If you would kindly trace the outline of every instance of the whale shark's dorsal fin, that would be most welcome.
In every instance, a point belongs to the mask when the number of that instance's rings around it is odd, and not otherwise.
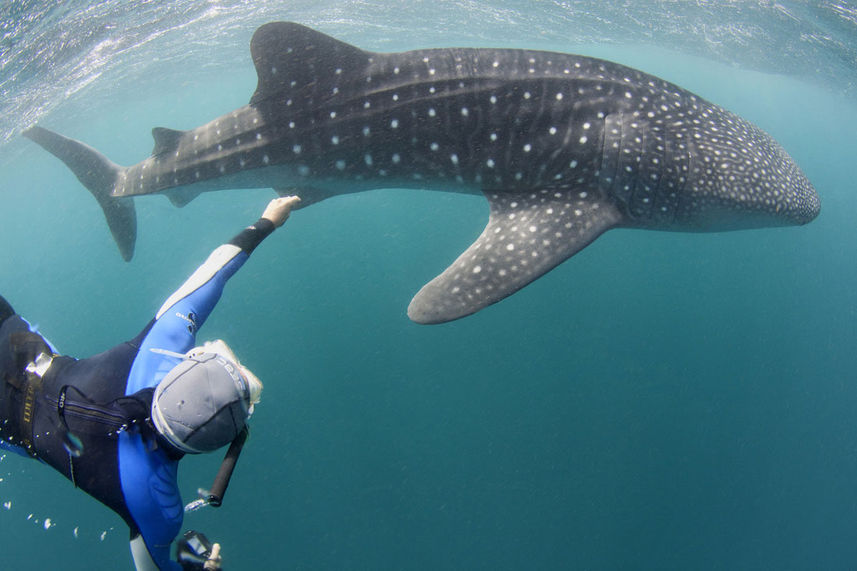
[[[157,156],[177,149],[179,140],[183,135],[183,131],[176,130],[160,127],[156,127],[152,129],[152,134],[155,144],[152,155]]]
[[[622,219],[620,211],[596,192],[583,192],[578,189],[541,189],[519,193],[500,193],[484,192],[490,203],[489,222],[479,238],[446,270],[423,287],[413,299],[408,309],[408,316],[417,323],[440,323],[464,317],[501,300],[527,285],[588,245],[605,231],[618,225]]]
[[[258,77],[257,89],[250,102],[252,106],[287,89],[305,86],[314,83],[323,88],[337,80],[337,76],[344,73],[357,74],[364,68],[372,54],[342,41],[302,25],[290,22],[273,22],[258,28],[251,41],[251,53]]]

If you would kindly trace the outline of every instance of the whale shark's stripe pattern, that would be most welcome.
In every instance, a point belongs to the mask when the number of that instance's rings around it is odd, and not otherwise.
[[[153,132],[156,142],[152,157],[128,168],[117,167],[86,146],[37,127],[26,134],[66,161],[106,208],[130,202],[131,196],[163,192],[181,206],[203,191],[226,188],[271,186],[281,192],[299,192],[305,206],[334,195],[383,187],[407,187],[484,194],[491,212],[484,233],[445,271],[420,290],[409,307],[410,318],[432,324],[468,315],[513,293],[580,250],[605,231],[616,226],[699,231],[805,223],[817,216],[819,205],[815,190],[781,147],[770,136],[743,119],[668,82],[617,64],[577,55],[524,50],[490,49],[437,49],[385,54],[365,51],[299,24],[275,21],[256,30],[250,47],[259,82],[250,104],[185,133],[157,127]],[[115,210],[111,227],[124,252],[133,251],[133,235],[116,231],[133,212]]]

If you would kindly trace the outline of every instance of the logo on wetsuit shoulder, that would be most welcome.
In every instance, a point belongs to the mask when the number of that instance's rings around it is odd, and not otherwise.
[[[197,316],[193,312],[189,312],[186,316],[180,312],[176,312],[176,316],[183,320],[187,322],[187,329],[191,334],[195,334],[198,329],[197,320]]]

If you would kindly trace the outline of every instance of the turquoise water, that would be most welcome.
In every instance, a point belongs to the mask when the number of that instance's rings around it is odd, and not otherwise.
[[[223,543],[226,569],[851,569],[857,560],[857,392],[854,355],[857,344],[857,235],[853,181],[857,108],[848,88],[718,62],[636,42],[562,43],[550,17],[533,8],[519,35],[490,37],[492,28],[509,13],[482,6],[479,14],[493,14],[471,44],[545,47],[538,32],[548,33],[550,48],[612,58],[675,82],[754,121],[780,141],[812,180],[822,198],[822,215],[809,226],[702,235],[614,230],[525,290],[469,318],[442,326],[415,326],[404,313],[411,296],[476,238],[488,217],[482,198],[393,189],[340,197],[295,213],[286,226],[264,243],[234,279],[201,336],[225,338],[266,384],[247,445],[223,507],[188,514],[184,523]],[[236,191],[205,195],[179,210],[157,195],[136,200],[141,231],[133,263],[121,262],[95,202],[61,163],[29,142],[13,135],[0,149],[0,292],[67,354],[88,357],[136,334],[168,296],[210,251],[259,215],[272,191]],[[137,48],[51,106],[30,108],[41,124],[89,143],[122,164],[137,162],[151,152],[151,127],[190,128],[246,103],[256,84],[245,45],[259,18],[295,18],[368,47],[414,48],[429,44],[410,37],[405,23],[349,29],[360,4],[344,4],[320,21],[271,8],[244,21],[232,13],[222,43],[194,44],[193,57],[166,50],[157,40]],[[0,463],[0,516],[4,569],[130,569],[125,524],[46,467],[8,454]],[[211,483],[219,457],[184,460],[179,475],[186,500]],[[439,28],[455,18],[452,5],[441,2],[437,13],[425,10]],[[461,32],[432,35],[431,45],[461,44]],[[232,57],[229,73],[205,63]],[[53,79],[44,89],[59,90],[63,81]]]

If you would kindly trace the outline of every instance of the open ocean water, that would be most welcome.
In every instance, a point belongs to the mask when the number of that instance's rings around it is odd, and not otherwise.
[[[701,235],[615,230],[516,295],[471,317],[441,326],[416,326],[404,314],[411,295],[452,261],[483,230],[488,208],[481,197],[389,189],[336,198],[301,211],[261,246],[233,280],[199,338],[225,338],[266,384],[251,436],[222,507],[187,514],[185,524],[222,543],[227,571],[266,569],[359,570],[392,569],[857,569],[857,194],[857,5],[844,2],[590,2],[313,0],[240,2],[160,1],[59,2],[4,0],[0,13],[0,292],[64,352],[83,358],[138,334],[163,301],[212,250],[258,216],[272,191],[230,191],[203,195],[181,210],[157,195],[136,199],[140,230],[135,260],[121,261],[96,203],[63,164],[18,134],[35,122],[92,145],[120,164],[133,164],[151,153],[151,127],[192,128],[246,103],[257,84],[247,45],[257,25],[276,19],[299,21],[367,49],[387,51],[456,45],[522,47],[581,53],[618,61],[670,80],[749,119],[773,135],[800,165],[822,196],[822,215],[808,226]],[[80,570],[132,568],[123,521],[45,466],[8,454],[0,459],[0,568]],[[211,483],[221,455],[184,460],[179,474],[186,502]]]

